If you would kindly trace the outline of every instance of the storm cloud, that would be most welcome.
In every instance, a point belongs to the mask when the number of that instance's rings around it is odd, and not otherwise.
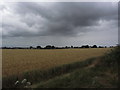
[[[35,37],[48,36],[53,37],[51,36],[68,37],[81,37],[85,35],[90,32],[97,32],[102,31],[100,32],[107,30],[105,31],[112,32],[110,31],[115,30],[117,31],[118,16],[117,3],[107,2],[53,2],[41,3],[29,2],[25,3],[25,2],[22,3],[18,2],[20,3],[11,3],[4,5],[1,9],[0,7],[2,14],[3,12],[3,20],[2,24],[3,34],[3,38],[22,37]]]

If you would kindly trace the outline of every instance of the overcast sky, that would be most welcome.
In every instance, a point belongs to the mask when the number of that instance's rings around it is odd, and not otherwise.
[[[0,8],[0,13],[2,13],[2,22],[0,22],[2,26],[2,32],[0,29],[0,33],[2,33],[3,46],[35,46],[39,45],[44,46],[48,45],[63,46],[67,46],[65,45],[72,46],[70,45],[77,46],[85,45],[87,44],[92,45],[96,44],[97,45],[101,45],[105,46],[105,45],[109,46],[118,44],[118,9],[117,2],[88,2],[51,2],[41,3],[35,2],[21,2],[17,3],[6,3],[2,6]]]

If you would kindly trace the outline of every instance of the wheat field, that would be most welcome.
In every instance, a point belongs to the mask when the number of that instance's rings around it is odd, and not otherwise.
[[[6,77],[12,75],[18,75],[23,73],[24,72],[35,70],[40,69],[38,70],[43,70],[47,69],[64,64],[66,64],[78,61],[82,61],[89,58],[94,57],[100,56],[108,52],[109,50],[110,52],[110,48],[91,48],[89,49],[59,49],[49,50],[45,49],[47,50],[42,49],[44,50],[39,49],[41,50],[35,49],[3,49],[2,52],[2,69],[3,77]]]

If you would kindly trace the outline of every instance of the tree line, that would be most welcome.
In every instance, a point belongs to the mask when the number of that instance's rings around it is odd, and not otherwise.
[[[99,46],[95,45],[91,46],[87,45],[83,45],[79,47],[77,46],[78,47],[74,46],[68,46],[62,47],[58,47],[51,45],[47,45],[44,47],[40,46],[32,47],[34,46],[24,47],[2,47],[2,49],[64,49],[77,48],[107,48],[107,46]],[[110,48],[113,48],[115,46],[110,46]]]

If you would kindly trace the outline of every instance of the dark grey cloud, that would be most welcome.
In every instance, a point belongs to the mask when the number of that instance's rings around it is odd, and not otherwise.
[[[3,21],[3,28],[5,31],[5,35],[3,32],[3,36],[13,36],[17,37],[18,36],[24,36],[22,37],[31,36],[51,36],[55,35],[64,36],[75,36],[79,33],[84,33],[89,31],[88,29],[84,29],[87,27],[100,26],[100,21],[113,21],[113,24],[116,26],[118,14],[117,16],[117,3],[116,5],[112,3],[102,2],[86,2],[88,3],[80,2],[81,3],[75,2],[70,2],[64,3],[66,2],[52,3],[29,3],[22,2],[24,3],[14,3],[9,7],[12,11],[13,16],[9,17],[9,15],[4,23]],[[12,23],[8,21],[9,19],[13,21]]]
[[[34,46],[39,45],[44,46],[50,44],[58,46],[62,46],[69,45],[79,46],[85,44],[94,45],[92,44],[103,45],[113,45],[117,44],[118,34],[118,8],[117,3],[107,2],[53,2],[41,3],[35,2],[37,3],[31,2],[26,2],[20,3],[7,3],[1,7],[0,6],[0,11],[3,15],[3,20],[0,24],[1,26],[2,24],[2,30],[0,27],[0,33],[3,33],[3,38],[2,42],[4,46],[28,46],[32,45]]]

